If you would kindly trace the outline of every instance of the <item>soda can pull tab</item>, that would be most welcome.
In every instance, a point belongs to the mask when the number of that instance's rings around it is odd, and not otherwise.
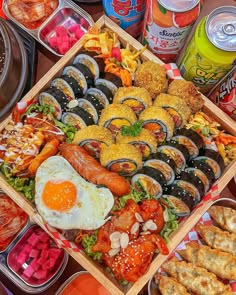
[[[227,24],[222,27],[223,31],[226,35],[233,36],[231,35],[236,35],[236,26],[232,24],[228,24],[230,23]]]

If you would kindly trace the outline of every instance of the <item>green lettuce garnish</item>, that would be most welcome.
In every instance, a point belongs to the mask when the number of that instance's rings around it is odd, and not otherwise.
[[[162,236],[166,242],[167,243],[169,243],[169,237],[171,233],[175,231],[178,227],[178,219],[175,213],[174,212],[173,208],[169,208],[165,206],[164,207],[164,218],[166,222],[164,227],[160,233],[160,236]],[[165,199],[166,203],[167,202],[169,201]]]
[[[92,259],[97,261],[100,262],[102,261],[102,253],[100,252],[93,252],[92,249],[93,245],[96,243],[97,239],[97,232],[96,230],[93,234],[85,235],[85,237],[83,237],[82,242],[81,241],[83,247],[86,254],[92,258]]]
[[[140,134],[141,130],[142,130],[142,126],[143,120],[140,120],[136,121],[133,125],[129,126],[123,126],[121,130],[121,134],[124,136],[134,136],[134,137]]]

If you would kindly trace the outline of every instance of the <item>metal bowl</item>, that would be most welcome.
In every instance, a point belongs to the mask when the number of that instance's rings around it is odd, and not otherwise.
[[[27,55],[22,41],[20,37],[13,27],[6,21],[0,18],[0,49],[1,47],[0,55],[1,53],[0,60],[1,60],[0,67],[0,121],[4,119],[9,113],[13,107],[16,102],[20,99],[25,86],[27,80],[28,70],[28,66]]]

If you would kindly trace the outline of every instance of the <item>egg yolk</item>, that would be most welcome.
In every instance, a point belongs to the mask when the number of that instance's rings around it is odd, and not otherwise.
[[[76,188],[74,184],[68,181],[63,181],[57,182],[49,181],[44,186],[42,199],[45,204],[49,209],[59,211],[66,211],[71,208],[75,205],[77,192]]]

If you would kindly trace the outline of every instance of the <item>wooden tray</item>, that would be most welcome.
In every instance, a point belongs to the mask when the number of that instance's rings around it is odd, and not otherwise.
[[[108,289],[112,295],[120,295],[124,294],[131,295],[138,294],[143,287],[154,274],[159,267],[168,257],[160,254],[155,257],[147,273],[143,276],[135,283],[124,287],[118,284],[117,282],[105,269],[95,262],[82,252],[75,252],[69,248],[64,248],[81,266],[87,270]],[[24,96],[23,101],[27,101],[37,96],[41,91],[49,86],[52,79],[59,76],[66,65],[71,64],[75,56],[79,52],[82,47],[83,42],[83,38],[64,55],[32,89]],[[0,187],[37,223],[49,234],[52,236],[45,226],[41,217],[31,203],[23,196],[12,188],[6,181],[3,175],[0,175]],[[178,230],[173,233],[169,247],[171,253],[195,224],[206,210],[206,206],[208,207],[213,202],[209,201],[200,207],[186,220],[181,223]],[[214,117],[222,126],[225,130],[234,135],[236,135],[236,122],[235,122],[203,95],[204,101],[205,99],[204,111]],[[122,44],[124,47],[128,43],[137,50],[142,49],[142,45],[119,27],[115,23],[105,16],[103,16],[97,21],[96,25],[100,28],[106,27],[117,33]],[[234,175],[236,170],[236,161],[234,161],[225,169],[224,173],[218,181],[219,194]],[[142,60],[151,60],[161,64],[165,64],[147,49],[141,56]],[[1,131],[6,126],[11,119],[11,115],[0,124]]]

